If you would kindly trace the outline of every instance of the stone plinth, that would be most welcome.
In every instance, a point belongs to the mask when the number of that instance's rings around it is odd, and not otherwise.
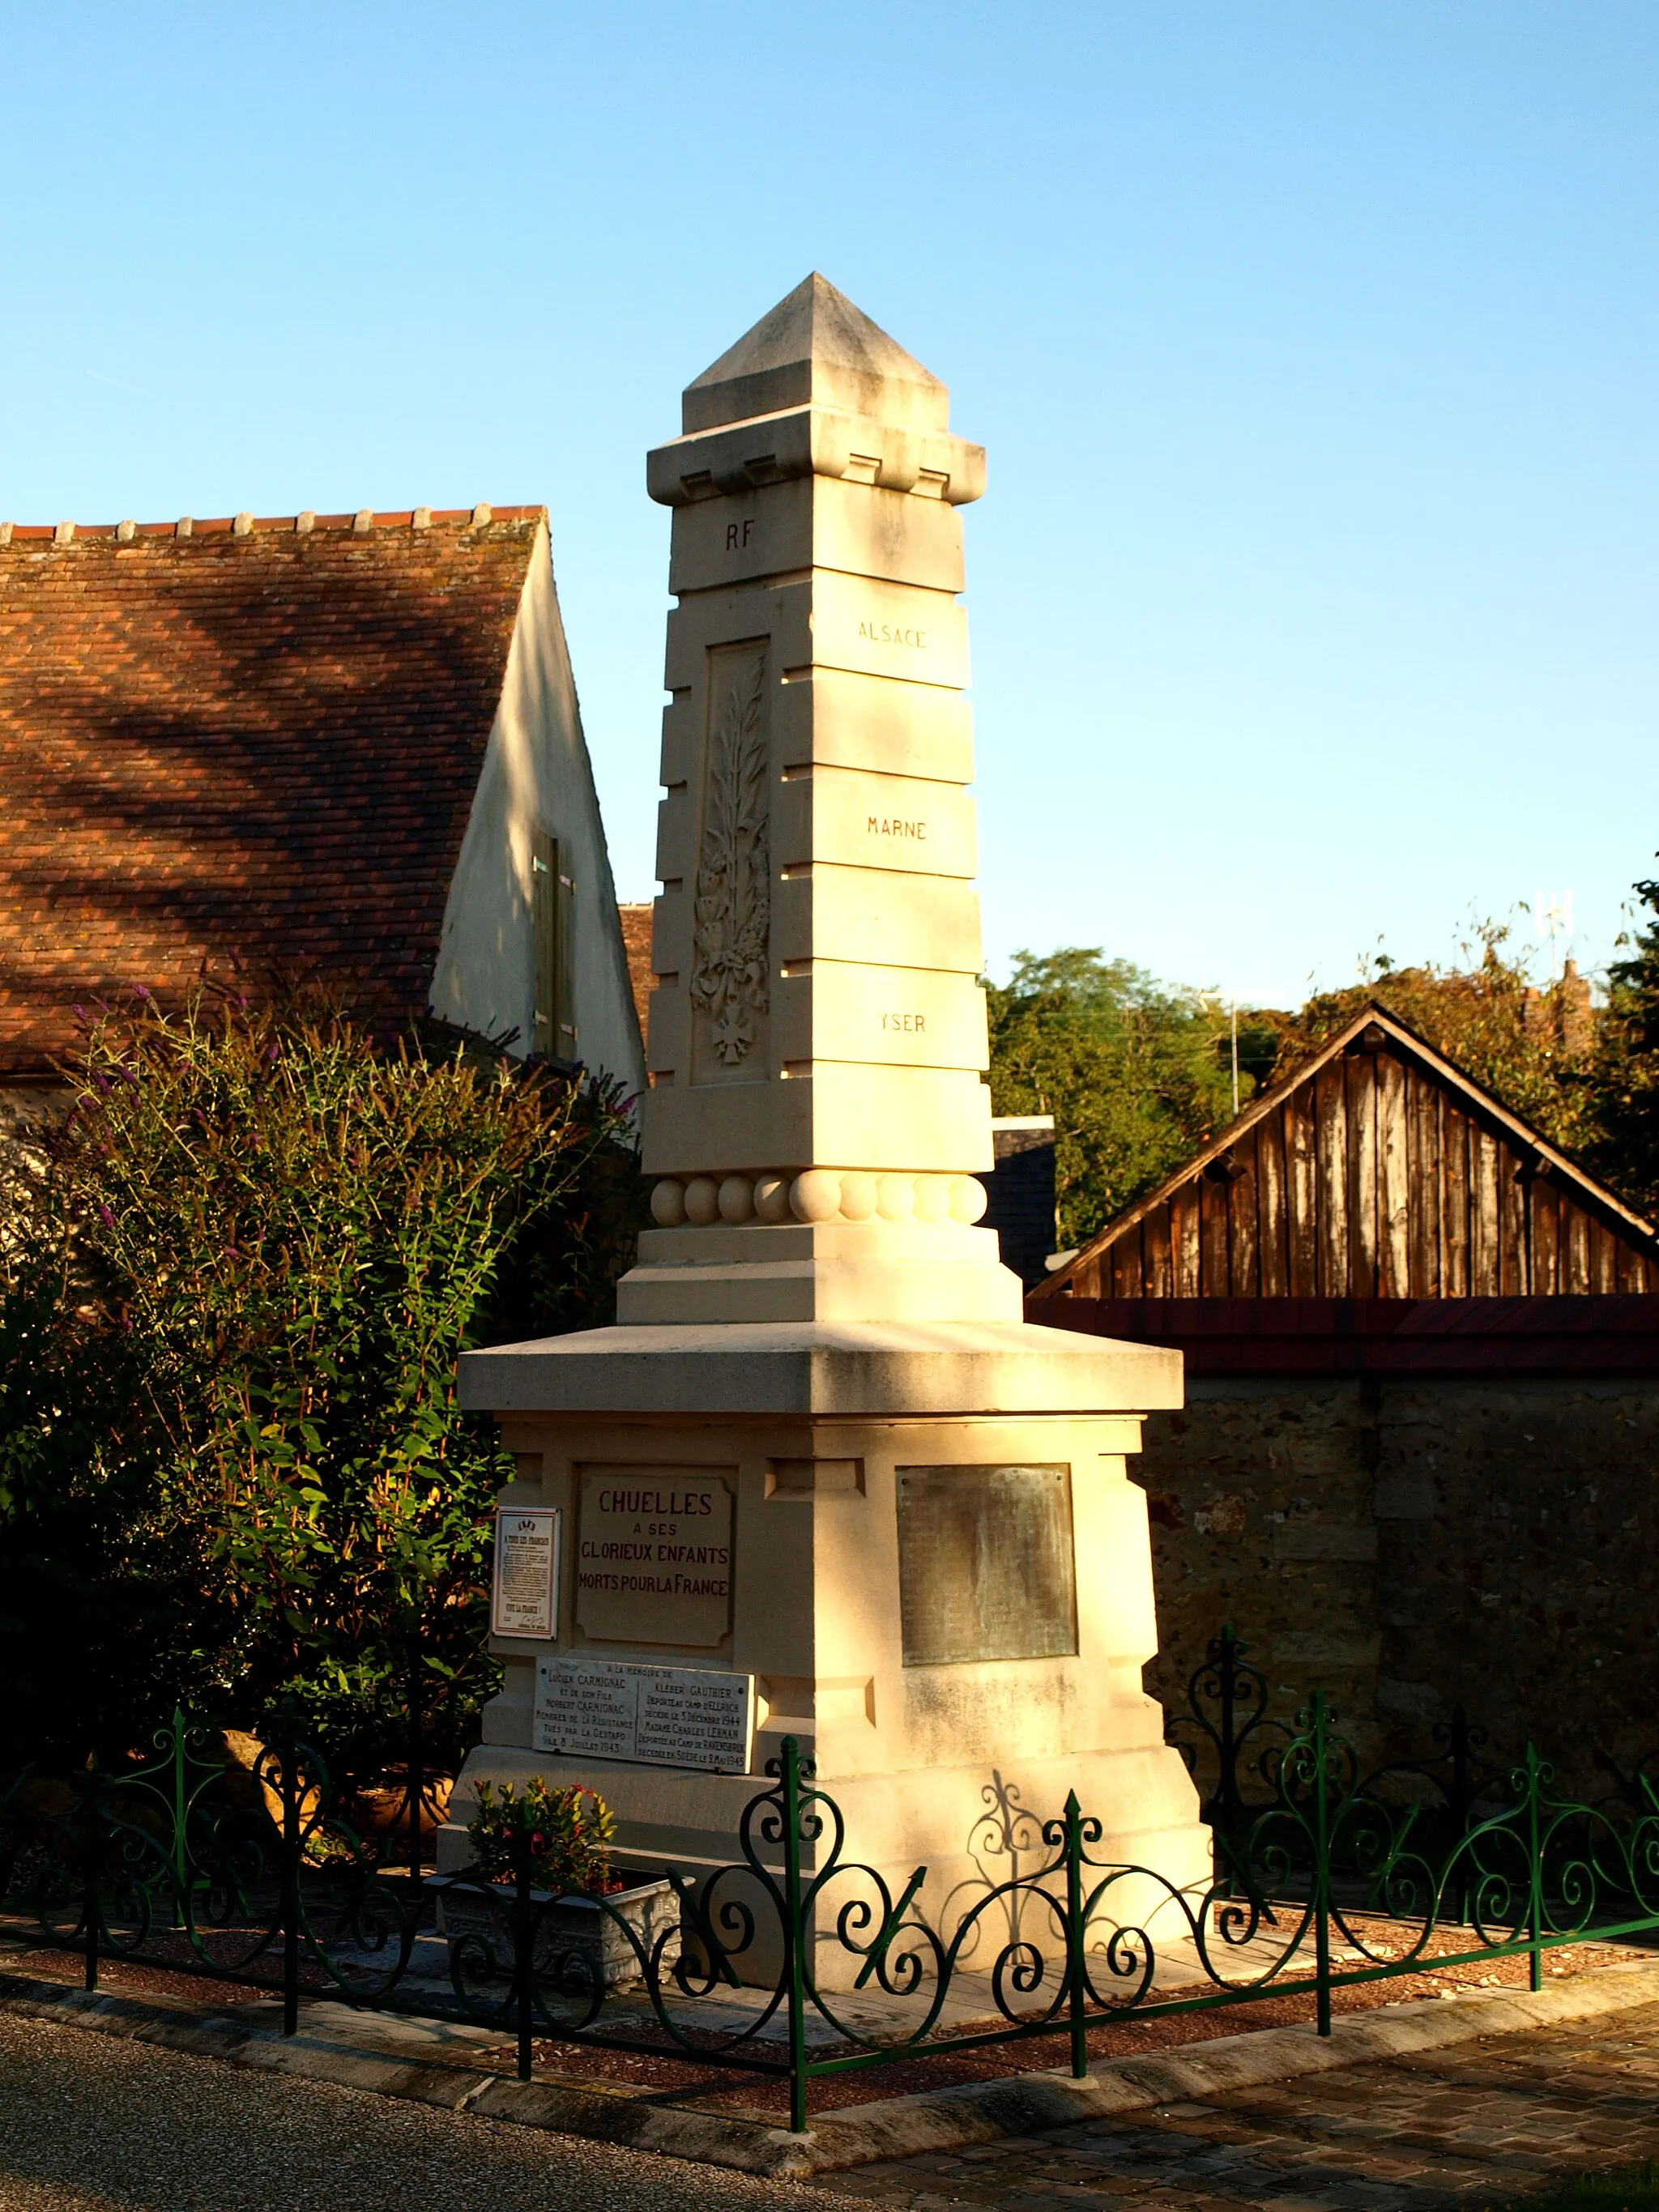
[[[1142,1692],[1139,1670],[1156,1648],[1146,1503],[1125,1472],[1146,1412],[1180,1402],[1180,1362],[1171,1356],[1017,1324],[829,1324],[618,1328],[469,1356],[466,1397],[496,1412],[521,1473],[504,1502],[562,1506],[576,1540],[566,1544],[556,1644],[497,1639],[507,1676],[465,1778],[582,1780],[601,1790],[618,1816],[619,1846],[631,1862],[698,1871],[732,1860],[738,1818],[786,1733],[799,1738],[847,1819],[849,1850],[900,1888],[919,1863],[930,1868],[925,1901],[949,1918],[1010,1870],[988,1826],[997,1791],[1038,1818],[1054,1814],[1072,1789],[1106,1830],[1103,1855],[1151,1865],[1179,1882],[1203,1880],[1210,1861],[1184,1766],[1163,1741],[1161,1709]],[[533,1728],[537,1661],[552,1652],[753,1676],[756,1723],[748,1772],[720,1774],[537,1752]],[[616,1495],[683,1500],[712,1480],[730,1501],[731,1573],[718,1623],[700,1595],[677,1608],[696,1644],[655,1641],[676,1609],[653,1597],[638,1601],[634,1635],[619,1634],[612,1565],[581,1533]],[[1005,1557],[988,1557],[970,1519],[988,1501]],[[607,1637],[587,1633],[583,1614],[604,1619]]]

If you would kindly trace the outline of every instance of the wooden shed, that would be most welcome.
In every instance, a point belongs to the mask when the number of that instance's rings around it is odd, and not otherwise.
[[[1030,1295],[1030,1320],[1182,1349],[1188,1367],[1185,1410],[1150,1418],[1137,1474],[1149,1490],[1161,1645],[1147,1685],[1172,1705],[1223,1620],[1249,1641],[1283,1698],[1325,1686],[1368,1756],[1420,1752],[1457,1703],[1481,1719],[1503,1756],[1531,1736],[1589,1786],[1601,1756],[1627,1763],[1652,1747],[1659,1613],[1659,1243],[1650,1224],[1381,1006],[1374,1004]]]
[[[1034,1318],[1055,1322],[1050,1303],[1066,1298],[1450,1298],[1659,1292],[1659,1247],[1650,1225],[1379,1005],[1372,1004],[1310,1060],[1268,1091],[1165,1182],[1118,1218],[1035,1292]]]

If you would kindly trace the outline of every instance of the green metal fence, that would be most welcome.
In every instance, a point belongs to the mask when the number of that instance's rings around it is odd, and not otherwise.
[[[285,2034],[313,1996],[501,2027],[527,2079],[538,2038],[651,2055],[787,2082],[792,2127],[805,2126],[810,2083],[860,2069],[1046,2037],[1062,2037],[1074,2075],[1086,2075],[1091,2029],[1193,2011],[1301,1998],[1328,2034],[1334,1992],[1421,1972],[1523,1955],[1536,1989],[1552,1947],[1659,1934],[1659,1808],[1644,1784],[1626,1800],[1595,1806],[1557,1796],[1549,1765],[1528,1745],[1509,1769],[1476,1768],[1462,1750],[1364,1778],[1320,1692],[1285,1725],[1267,1723],[1237,1639],[1224,1638],[1194,1683],[1194,1707],[1218,1753],[1212,1876],[1194,1885],[1102,1855],[1114,1808],[1066,1802],[1032,1825],[1030,1862],[944,1906],[919,1867],[900,1886],[852,1856],[841,1810],[790,1737],[740,1819],[730,1863],[708,1875],[659,1868],[668,1908],[642,1920],[623,1897],[552,1897],[535,1887],[529,1828],[515,1833],[511,1882],[422,1873],[416,1790],[411,1852],[369,1844],[344,1816],[326,1767],[291,1705],[274,1717],[238,1799],[225,1763],[179,1714],[149,1763],[106,1771],[91,1762],[64,1787],[20,1776],[0,1802],[0,1888],[11,1934],[77,1955],[88,1990],[112,1959],[263,1986],[281,2000]]]

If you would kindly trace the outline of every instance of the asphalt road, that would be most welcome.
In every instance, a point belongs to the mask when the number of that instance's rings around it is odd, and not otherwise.
[[[808,2212],[1112,2212],[1128,2205],[1172,2212],[1480,2212],[1578,2171],[1659,2157],[1659,2004],[1579,2022],[1474,2040],[1055,2130],[854,2169],[818,2189],[774,2184],[542,2131],[160,2050],[90,2032],[0,2014],[0,2212],[733,2212],[764,2205]]]
[[[0,2212],[738,2212],[782,2204],[798,2212],[854,2212],[846,2197],[788,2186],[283,2075],[267,2075],[84,2031],[0,2015]]]

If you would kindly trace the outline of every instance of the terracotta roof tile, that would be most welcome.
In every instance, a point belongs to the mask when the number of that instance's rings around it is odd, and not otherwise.
[[[619,903],[617,910],[629,975],[630,985],[641,1036],[647,1030],[649,999],[655,981],[651,964],[654,906],[653,902]]]
[[[447,891],[495,710],[523,586],[544,508],[437,511],[419,528],[408,510],[356,531],[353,516],[258,519],[239,535],[230,518],[177,525],[77,526],[68,543],[51,526],[0,526],[0,1074],[39,1071],[74,1042],[74,1003],[125,1000],[138,984],[174,1000],[203,969],[333,969],[349,982],[367,1014],[393,1019],[423,1011]]]

